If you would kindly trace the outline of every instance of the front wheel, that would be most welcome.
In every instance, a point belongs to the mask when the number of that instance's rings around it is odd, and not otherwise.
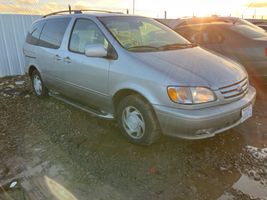
[[[155,142],[159,139],[160,135],[160,130],[158,122],[152,107],[148,102],[138,95],[130,95],[125,98],[118,104],[117,109],[117,118],[120,128],[125,136],[132,142],[138,144],[149,145]]]
[[[37,97],[42,98],[44,98],[48,96],[48,90],[45,86],[41,78],[40,73],[36,70],[34,70],[31,75],[31,79],[34,92],[35,93]]]

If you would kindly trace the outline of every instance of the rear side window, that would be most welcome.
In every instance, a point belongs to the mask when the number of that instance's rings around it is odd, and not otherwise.
[[[214,30],[212,29],[210,30],[208,30],[208,43],[211,44],[219,44],[223,43],[225,39],[222,33],[223,33],[222,31],[215,29]]]
[[[34,24],[33,25],[31,29],[28,33],[26,38],[26,42],[33,45],[37,45],[38,43],[39,38],[42,30],[45,23],[45,21],[40,21]]]
[[[70,18],[59,18],[57,19],[48,19],[43,29],[40,37],[39,46],[56,49],[60,47],[60,46],[66,30],[70,21]]]

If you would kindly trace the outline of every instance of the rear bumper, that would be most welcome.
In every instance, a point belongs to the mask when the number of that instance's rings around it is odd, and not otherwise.
[[[201,139],[211,137],[219,133],[223,132],[240,124],[241,122],[241,110],[246,107],[255,102],[256,91],[251,85],[248,92],[242,99],[228,104],[207,108],[195,110],[189,110],[173,108],[165,107],[166,106],[153,105],[155,111],[159,121],[161,129],[164,134],[187,139]]]

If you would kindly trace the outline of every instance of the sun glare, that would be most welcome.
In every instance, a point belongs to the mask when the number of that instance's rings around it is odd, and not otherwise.
[[[215,15],[232,16],[252,18],[267,18],[266,14],[267,12],[267,3],[260,1],[237,0],[233,1],[227,0],[189,0],[185,1],[169,0],[160,1],[148,0],[94,0],[90,1],[82,0],[69,0],[65,1],[59,0],[14,0],[12,1],[0,0],[0,13],[10,13],[33,14],[44,14],[55,11],[67,9],[69,3],[73,9],[101,9],[117,11],[126,13],[127,9],[131,15],[134,9],[134,14],[161,18],[165,16],[165,10],[168,18],[175,18],[187,16],[206,16]]]

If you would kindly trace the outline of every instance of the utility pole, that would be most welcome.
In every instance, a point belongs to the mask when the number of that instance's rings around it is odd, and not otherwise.
[[[69,3],[68,7],[69,11],[69,14],[71,14],[71,5]]]
[[[164,17],[166,20],[167,16],[167,11],[164,11]]]
[[[256,8],[254,11],[254,17],[252,18],[256,18]]]
[[[135,13],[135,0],[133,0],[133,16]]]

